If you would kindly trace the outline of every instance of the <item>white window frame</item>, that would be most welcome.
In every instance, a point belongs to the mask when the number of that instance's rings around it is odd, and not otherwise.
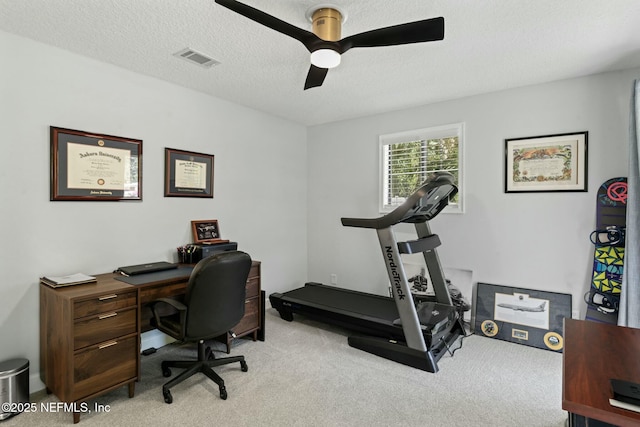
[[[387,213],[392,211],[396,206],[386,204],[386,196],[388,192],[388,146],[393,144],[424,140],[435,139],[456,136],[458,137],[458,202],[449,204],[441,213],[464,213],[464,172],[463,167],[464,149],[464,123],[454,123],[452,124],[444,125],[389,134],[379,136],[380,169],[379,172],[379,207],[380,213]]]

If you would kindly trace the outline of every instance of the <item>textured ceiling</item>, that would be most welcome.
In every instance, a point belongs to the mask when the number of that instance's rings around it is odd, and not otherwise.
[[[340,66],[329,71],[323,86],[304,91],[303,86],[309,66],[309,54],[301,43],[247,19],[209,0],[0,0],[0,29],[260,110],[306,125],[325,123],[515,87],[640,66],[640,0],[397,0],[338,0],[330,1],[348,14],[342,29],[342,37],[382,27],[441,16],[445,18],[445,39],[441,41],[400,46],[353,49],[345,53]],[[313,5],[324,4],[321,0],[244,0],[243,2],[299,27],[311,30],[305,14]],[[173,54],[187,47],[205,53],[221,63],[206,69],[176,58]]]

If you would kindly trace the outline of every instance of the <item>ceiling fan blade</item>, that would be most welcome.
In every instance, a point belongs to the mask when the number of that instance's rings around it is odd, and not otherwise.
[[[267,27],[298,40],[306,46],[309,50],[313,42],[317,42],[319,38],[311,32],[302,29],[252,7],[234,0],[215,0],[215,2],[233,11]]]
[[[444,37],[444,17],[438,17],[425,20],[391,26],[362,33],[347,37],[343,39],[339,42],[343,53],[351,48],[362,47],[370,47],[387,46],[407,44],[442,40]]]
[[[327,74],[328,70],[327,68],[319,68],[312,64],[309,70],[305,83],[304,90],[306,90],[310,88],[317,87],[322,85]]]

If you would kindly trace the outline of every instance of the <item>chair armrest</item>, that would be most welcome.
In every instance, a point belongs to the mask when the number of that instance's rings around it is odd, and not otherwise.
[[[155,306],[159,303],[165,303],[169,305],[182,312],[187,310],[187,307],[182,303],[181,302],[171,298],[159,298],[151,303],[150,305],[151,309],[155,314]]]
[[[152,312],[156,327],[161,327],[162,325],[161,317],[155,307],[160,304],[160,305],[165,304],[170,306],[179,311],[180,321],[181,337],[184,337],[186,332],[185,328],[186,326],[186,322],[187,306],[181,302],[171,298],[160,298],[149,304],[149,306]]]

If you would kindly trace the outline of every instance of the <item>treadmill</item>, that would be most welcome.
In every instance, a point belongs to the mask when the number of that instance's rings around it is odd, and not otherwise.
[[[439,237],[431,232],[428,222],[446,207],[450,198],[458,192],[452,175],[447,172],[437,172],[420,186],[404,203],[388,214],[378,218],[367,219],[357,218],[341,218],[342,226],[376,229],[390,282],[393,298],[309,282],[303,287],[283,293],[274,293],[269,296],[272,307],[278,311],[282,319],[292,322],[294,313],[349,329],[365,335],[349,336],[348,341],[350,346],[403,364],[434,373],[438,371],[437,362],[450,347],[464,332],[463,322],[452,302],[436,250],[441,243]],[[422,252],[435,295],[428,298],[413,298],[400,254],[412,254]],[[399,223],[414,223],[417,239],[398,243],[392,228]]]

